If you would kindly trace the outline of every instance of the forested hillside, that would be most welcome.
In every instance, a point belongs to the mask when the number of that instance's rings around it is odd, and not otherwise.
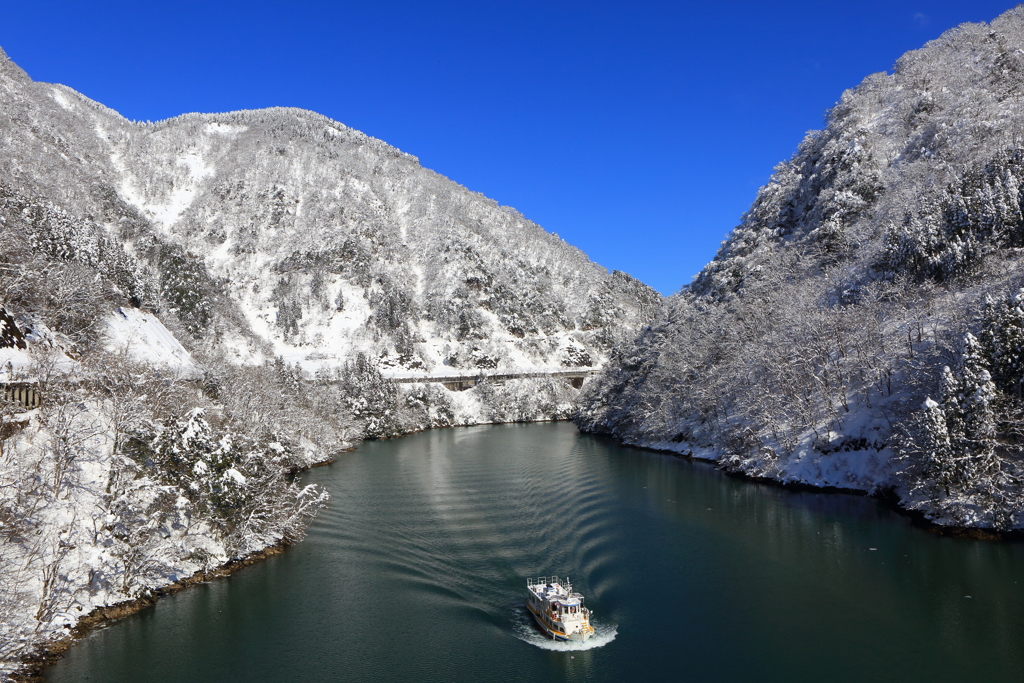
[[[1022,479],[1024,280],[1024,10],[1017,7],[988,24],[965,24],[899,59],[892,73],[873,74],[844,94],[828,114],[825,130],[809,132],[791,159],[780,164],[716,256],[691,283],[670,299],[655,323],[617,351],[603,376],[589,386],[576,420],[582,428],[642,444],[716,460],[726,469],[781,481],[895,493],[902,504],[943,525],[1013,528],[1024,526]]]
[[[336,368],[362,352],[386,369],[419,372],[599,364],[616,341],[629,335],[661,297],[624,273],[609,274],[580,252],[517,213],[420,166],[416,158],[315,113],[287,108],[212,115],[189,114],[154,124],[133,123],[63,86],[33,83],[5,58],[0,74],[4,97],[0,127],[5,152],[0,171],[24,198],[47,202],[87,222],[133,257],[134,279],[120,288],[138,303],[174,317],[197,345],[252,363],[280,356],[307,369]]]

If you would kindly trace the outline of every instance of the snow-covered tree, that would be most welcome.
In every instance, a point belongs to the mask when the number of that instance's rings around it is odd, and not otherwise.
[[[916,425],[916,434],[912,437],[918,441],[914,444],[920,455],[923,485],[931,490],[931,497],[936,497],[938,490],[949,496],[951,486],[957,481],[957,471],[952,443],[944,409],[940,404],[929,398],[923,403]]]
[[[960,361],[954,373],[945,367],[942,378],[942,400],[955,465],[951,484],[962,490],[967,490],[976,485],[985,482],[999,471],[1000,464],[995,452],[996,442],[996,424],[993,404],[996,398],[996,390],[987,367],[984,351],[979,341],[970,333],[964,338]]]
[[[1002,390],[1021,400],[1024,389],[1024,290],[997,299],[986,297],[982,323],[982,340],[985,352],[991,361],[993,379]]]
[[[377,367],[364,354],[359,353],[352,362],[348,362],[336,373],[334,380],[344,396],[347,406],[353,417],[363,424],[365,438],[384,438],[397,435],[401,429],[399,394],[396,385],[384,379]]]

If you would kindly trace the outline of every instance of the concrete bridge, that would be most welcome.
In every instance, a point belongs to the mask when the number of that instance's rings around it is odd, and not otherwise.
[[[482,372],[471,374],[430,375],[403,377],[386,377],[394,383],[441,383],[448,389],[454,391],[460,391],[472,388],[478,383],[486,380],[491,382],[502,383],[506,381],[531,378],[561,378],[567,380],[574,388],[581,388],[585,379],[598,373],[600,369],[587,367],[563,370],[547,371],[542,370],[532,371],[504,371]]]
[[[448,390],[461,391],[469,389],[484,381],[503,383],[507,381],[532,378],[561,378],[577,389],[581,388],[585,379],[598,373],[600,368],[587,367],[562,370],[505,371],[480,372],[472,374],[427,375],[395,377],[384,377],[392,382],[401,384],[420,383],[442,383]],[[0,401],[4,401],[17,412],[30,410],[42,404],[42,393],[35,382],[16,382],[4,383],[0,382]]]

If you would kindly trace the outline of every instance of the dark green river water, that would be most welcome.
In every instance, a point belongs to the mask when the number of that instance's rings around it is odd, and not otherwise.
[[[873,499],[848,495],[801,493],[730,478],[705,465],[614,445],[562,423],[439,430],[367,445],[304,477],[327,486],[334,497],[301,544],[223,580],[190,589],[87,637],[48,672],[47,682],[387,681],[463,682],[508,681],[1015,681],[1024,679],[1024,545],[941,538],[921,530]],[[527,576],[567,574],[595,612],[598,634],[581,651],[553,644],[531,628],[523,604]]]

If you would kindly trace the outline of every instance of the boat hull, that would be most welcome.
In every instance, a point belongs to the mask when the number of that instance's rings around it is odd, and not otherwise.
[[[529,603],[526,603],[527,608],[535,622],[544,633],[556,641],[575,642],[584,642],[593,634],[588,632],[579,632],[568,635],[554,630],[546,622],[534,609]]]

